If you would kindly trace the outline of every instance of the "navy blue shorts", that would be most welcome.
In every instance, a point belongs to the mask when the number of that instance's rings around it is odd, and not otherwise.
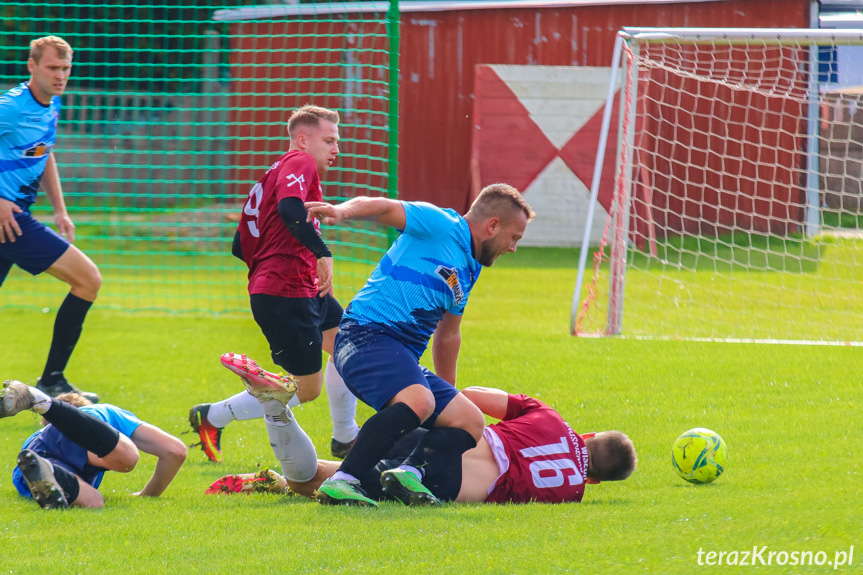
[[[455,387],[419,364],[411,349],[380,326],[350,323],[341,325],[335,339],[334,360],[336,368],[353,394],[376,411],[380,411],[398,392],[414,384],[423,385],[433,393],[435,400],[434,415],[422,425],[425,427],[431,426],[436,418],[459,392]]]
[[[97,489],[101,482],[105,469],[93,466],[88,463],[88,453],[86,449],[73,442],[57,430],[53,425],[48,425],[24,447],[33,451],[42,457],[50,461],[55,466],[59,465],[82,479]],[[13,471],[12,482],[21,496],[32,497],[30,490],[20,469],[16,466]]]
[[[53,230],[35,219],[29,212],[13,214],[22,232],[22,236],[16,236],[16,242],[7,242],[0,244],[0,286],[6,278],[13,264],[33,275],[37,275],[43,272],[53,265],[66,251],[70,245],[68,241]]]
[[[309,298],[289,298],[264,294],[251,294],[250,301],[253,316],[268,341],[273,362],[293,375],[302,376],[314,374],[322,370],[322,332],[337,327],[341,319],[343,310],[338,301],[331,295]]]

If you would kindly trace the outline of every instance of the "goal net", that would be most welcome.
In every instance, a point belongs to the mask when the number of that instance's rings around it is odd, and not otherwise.
[[[863,109],[863,31],[666,29],[623,29],[615,52],[622,75],[615,184],[612,190],[593,189],[593,196],[610,214],[600,246],[583,246],[571,320],[573,334],[722,339],[857,342],[863,337]],[[605,113],[610,114],[611,91]]]
[[[68,210],[77,227],[75,242],[99,267],[104,280],[96,307],[129,311],[150,310],[215,314],[249,310],[245,265],[229,254],[238,216],[254,184],[288,147],[287,120],[293,109],[309,103],[332,108],[340,112],[340,156],[322,180],[325,199],[334,201],[355,195],[391,195],[395,194],[398,24],[397,2],[312,2],[275,4],[263,1],[174,3],[157,0],[82,0],[75,2],[13,2],[3,5],[4,26],[0,26],[0,93],[28,79],[27,62],[30,39],[52,34],[65,38],[75,51],[72,74],[62,102],[55,152]],[[363,283],[390,243],[385,231],[368,223],[328,227],[322,231],[335,256],[334,283],[337,297],[347,302]],[[35,278],[15,267],[0,290],[0,307],[39,309],[59,305],[68,286],[43,274]],[[33,216],[53,226],[52,209],[42,191],[32,209]]]

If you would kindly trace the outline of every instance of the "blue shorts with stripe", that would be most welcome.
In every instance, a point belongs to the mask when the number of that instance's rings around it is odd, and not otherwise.
[[[422,425],[430,428],[436,418],[459,392],[455,387],[419,364],[417,359],[409,346],[402,342],[386,327],[376,324],[361,325],[356,323],[343,321],[335,338],[334,351],[334,360],[336,368],[353,394],[376,411],[380,411],[398,392],[414,384],[423,385],[431,391],[435,400],[434,414]]]
[[[22,231],[22,235],[16,237],[14,242],[7,241],[0,244],[0,284],[1,286],[13,264],[33,275],[38,275],[52,266],[66,251],[70,245],[68,241],[53,230],[35,219],[28,211],[14,214],[15,219]]]

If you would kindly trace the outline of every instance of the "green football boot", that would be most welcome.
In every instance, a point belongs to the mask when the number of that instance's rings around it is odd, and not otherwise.
[[[366,496],[358,481],[338,480],[328,479],[322,483],[318,490],[314,493],[318,502],[328,505],[343,505],[365,507],[378,507],[378,503]]]
[[[440,500],[428,490],[414,474],[408,471],[396,468],[382,472],[380,479],[383,490],[386,494],[400,501],[404,504],[410,506],[436,506],[441,504]]]

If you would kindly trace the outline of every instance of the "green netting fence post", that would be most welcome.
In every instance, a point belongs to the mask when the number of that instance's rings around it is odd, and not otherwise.
[[[398,194],[398,142],[399,74],[400,20],[399,0],[391,0],[387,16],[387,24],[390,48],[389,63],[389,115],[388,120],[389,124],[388,159],[388,178],[387,193],[390,198],[396,198]],[[388,228],[388,238],[391,245],[397,237],[397,233],[394,229]]]

